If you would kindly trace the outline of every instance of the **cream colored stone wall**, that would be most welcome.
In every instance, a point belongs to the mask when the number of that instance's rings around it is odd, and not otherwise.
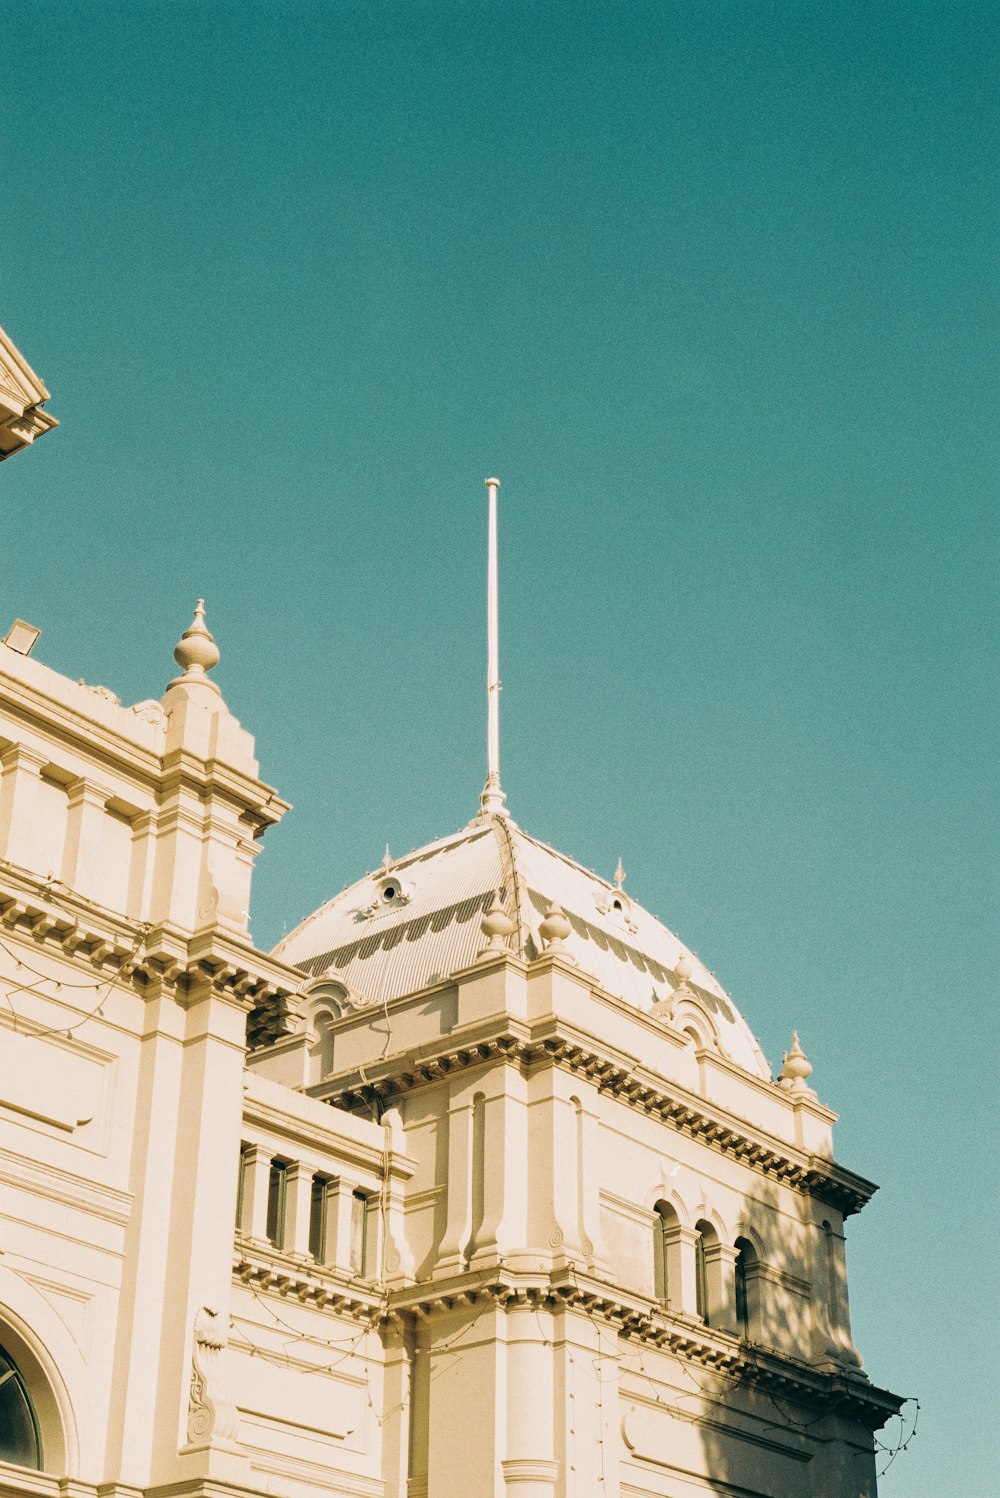
[[[368,1498],[661,1498],[731,1489],[783,1497],[873,1498],[871,1431],[896,1405],[867,1382],[850,1338],[843,1222],[875,1189],[834,1162],[831,1113],[807,1086],[808,1064],[793,1046],[778,1084],[742,1071],[718,1049],[710,1006],[689,989],[646,1014],[604,990],[558,949],[559,916],[549,919],[550,948],[530,962],[505,950],[495,917],[485,916],[483,960],[423,990],[366,1009],[330,975],[312,980],[252,947],[246,917],[256,840],[286,806],[260,778],[253,745],[207,677],[218,656],[200,609],[176,652],[181,671],[159,700],[127,707],[0,645],[0,1342],[17,1361],[35,1401],[44,1440],[43,1473],[0,1466],[0,1494],[185,1494],[364,1495]],[[744,1311],[737,1303],[737,1243],[751,1244]]]

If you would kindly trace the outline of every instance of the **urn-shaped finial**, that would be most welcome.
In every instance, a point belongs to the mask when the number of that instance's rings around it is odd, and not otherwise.
[[[675,964],[674,974],[678,981],[678,985],[686,985],[692,974],[692,967],[690,957],[686,952],[682,950]]]
[[[814,1070],[801,1047],[797,1031],[793,1031],[791,1048],[783,1056],[782,1068],[779,1076],[778,1085],[793,1095],[802,1095],[812,1092],[806,1083]]]
[[[220,658],[220,653],[213,636],[206,626],[204,600],[199,598],[192,623],[184,632],[173,653],[184,674],[170,684],[175,686],[179,680],[189,684],[197,681],[215,692],[219,690],[215,683],[208,680],[207,673],[216,666]]]
[[[569,955],[565,952],[564,943],[572,929],[570,921],[561,907],[555,902],[549,904],[547,911],[539,926],[539,932],[546,952],[557,952],[565,956]]]
[[[514,929],[514,922],[507,913],[498,893],[494,893],[489,906],[484,913],[481,923],[481,930],[487,940],[479,955],[481,960],[495,953],[509,951],[509,938]]]

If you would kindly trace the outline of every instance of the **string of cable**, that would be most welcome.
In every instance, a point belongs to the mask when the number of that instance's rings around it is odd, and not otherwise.
[[[888,1459],[877,1474],[880,1480],[899,1455],[907,1450],[916,1435],[921,1404],[915,1396],[909,1396],[903,1400],[900,1410],[891,1418],[900,1420],[899,1435],[894,1447],[890,1447],[876,1437],[874,1439],[876,1451],[886,1455]],[[909,1434],[904,1436],[906,1429],[906,1418],[903,1414],[903,1409],[910,1404],[914,1406]]]
[[[69,1038],[85,1024],[103,1015],[103,1005],[122,976],[120,970],[106,979],[82,983],[54,977],[35,968],[16,953],[4,942],[0,940],[0,950],[15,963],[15,972],[26,971],[36,981],[29,983],[20,982],[6,974],[0,972],[0,981],[7,985],[4,997],[12,1017],[12,1027],[15,1033],[26,1033],[35,1038],[44,1038],[51,1035],[63,1035]],[[97,995],[94,1004],[72,1023],[39,1027],[18,1012],[12,1000],[15,994],[29,994],[54,1002],[54,994],[41,989],[44,984],[50,985],[57,995],[64,990],[76,993],[91,991]],[[122,957],[121,968],[127,969],[139,954],[150,929],[148,923],[142,923],[133,948]]]

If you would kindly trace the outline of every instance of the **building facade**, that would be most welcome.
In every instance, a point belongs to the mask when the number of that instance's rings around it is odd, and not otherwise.
[[[200,606],[174,653],[180,669],[161,697],[124,706],[109,689],[64,679],[32,656],[38,631],[18,620],[0,645],[0,1498],[507,1498],[679,1498],[708,1493],[779,1498],[875,1498],[874,1434],[902,1402],[869,1382],[850,1336],[843,1226],[876,1188],[834,1161],[831,1114],[809,1085],[811,1068],[795,1038],[776,1081],[743,1017],[709,971],[625,891],[623,873],[606,881],[526,834],[508,814],[496,775],[468,827],[368,874],[302,923],[271,955],[253,947],[247,917],[255,852],[288,806],[260,777],[252,736],[233,717],[209,674],[220,658]]]
[[[18,636],[0,645],[0,1170],[3,1229],[0,1258],[0,1486],[8,1495],[241,1493],[544,1498],[731,1493],[851,1498],[875,1493],[872,1435],[900,1402],[868,1381],[850,1337],[843,1225],[875,1188],[834,1161],[831,1112],[818,1101],[797,1043],[775,1082],[746,1023],[704,966],[624,891],[526,835],[503,808],[482,813],[458,833],[372,872],[308,919],[269,956],[251,945],[247,915],[254,852],[287,806],[260,778],[252,739],[230,713],[208,673],[219,657],[200,610],[176,650],[181,669],[160,699],[122,706],[108,689],[67,681],[34,659]]]

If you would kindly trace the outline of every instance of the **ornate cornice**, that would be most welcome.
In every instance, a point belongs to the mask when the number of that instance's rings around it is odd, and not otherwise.
[[[385,1318],[385,1297],[380,1289],[363,1285],[338,1270],[255,1245],[245,1238],[237,1237],[233,1265],[234,1280],[257,1292],[266,1293],[374,1326]]]
[[[57,419],[42,408],[50,393],[7,335],[0,328],[0,461],[29,445],[40,435],[58,425]]]
[[[670,1313],[657,1304],[632,1297],[593,1278],[564,1270],[550,1276],[518,1277],[497,1266],[493,1271],[448,1282],[408,1287],[391,1292],[383,1319],[396,1327],[408,1320],[420,1322],[462,1307],[477,1308],[490,1299],[501,1309],[574,1310],[601,1321],[625,1341],[636,1340],[723,1378],[758,1388],[798,1404],[826,1412],[835,1409],[850,1415],[875,1431],[902,1407],[902,1398],[871,1384],[865,1374],[853,1369],[833,1370],[819,1368],[775,1349],[765,1349],[688,1317]]]
[[[504,1017],[505,1027],[487,1034],[482,1028],[470,1035],[467,1043],[429,1050],[423,1054],[389,1058],[381,1064],[366,1067],[364,1077],[357,1071],[311,1090],[312,1094],[346,1110],[368,1109],[376,1097],[383,1105],[394,1097],[438,1081],[458,1071],[500,1059],[526,1069],[550,1064],[587,1077],[601,1092],[614,1097],[765,1176],[836,1207],[846,1216],[861,1210],[877,1189],[875,1184],[823,1157],[807,1154],[740,1119],[732,1118],[676,1085],[666,1083],[623,1057],[564,1033],[558,1022],[541,1037],[532,1037],[526,1029]]]
[[[27,939],[52,955],[88,959],[95,969],[128,984],[140,995],[151,984],[170,989],[181,1002],[204,982],[248,1010],[264,1007],[273,1025],[285,1025],[302,975],[216,927],[190,935],[168,925],[153,926],[131,920],[77,894],[57,880],[45,879],[0,859],[0,933]]]

